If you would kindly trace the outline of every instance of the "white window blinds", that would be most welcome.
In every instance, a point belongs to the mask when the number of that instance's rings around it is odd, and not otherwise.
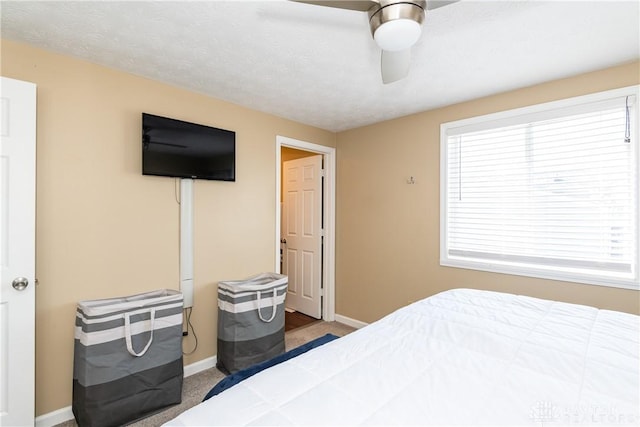
[[[637,120],[636,97],[632,94],[561,107],[556,103],[492,117],[443,125],[443,237],[441,256],[441,264],[589,283],[638,288],[638,180],[637,139],[629,136]]]

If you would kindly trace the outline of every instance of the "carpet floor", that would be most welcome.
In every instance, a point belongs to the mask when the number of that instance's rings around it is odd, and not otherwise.
[[[200,403],[209,390],[222,379],[225,375],[216,368],[211,368],[185,378],[183,384],[183,388],[182,403],[129,425],[132,427],[155,427],[160,426],[196,404]],[[343,336],[353,331],[353,328],[337,322],[329,322],[319,321],[309,325],[285,332],[285,346],[287,351],[299,346],[314,339],[329,333],[339,336]],[[54,427],[77,427],[75,420],[69,420]]]

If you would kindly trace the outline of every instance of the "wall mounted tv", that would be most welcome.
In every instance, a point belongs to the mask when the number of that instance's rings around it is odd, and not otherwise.
[[[142,112],[142,175],[151,175],[198,179],[230,181],[235,181],[235,132],[163,117]]]

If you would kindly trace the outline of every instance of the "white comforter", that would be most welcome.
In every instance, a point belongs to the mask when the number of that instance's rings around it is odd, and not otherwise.
[[[406,425],[449,424],[488,425],[551,425],[555,424],[640,425],[640,352],[639,335],[640,316],[515,295],[466,289],[457,289],[441,293],[403,308],[362,329],[260,373],[184,413],[165,425],[172,426],[248,425]]]

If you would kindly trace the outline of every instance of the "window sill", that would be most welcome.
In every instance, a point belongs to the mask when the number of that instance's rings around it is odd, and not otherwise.
[[[466,259],[441,258],[440,265],[446,267],[460,268],[481,271],[551,280],[569,282],[582,284],[634,290],[640,291],[640,284],[637,277],[633,278],[621,276],[613,276],[607,277],[591,275],[578,272],[546,269],[507,263],[494,263],[478,262]]]

